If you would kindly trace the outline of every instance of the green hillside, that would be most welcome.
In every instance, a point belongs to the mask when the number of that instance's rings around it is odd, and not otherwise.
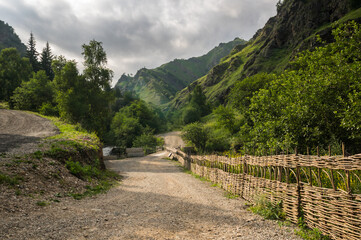
[[[278,14],[274,17],[270,18],[263,28],[257,31],[256,33],[246,46],[241,48],[236,48],[206,75],[191,83],[188,87],[177,93],[176,97],[171,101],[167,108],[172,110],[181,108],[187,101],[189,93],[194,89],[196,85],[200,85],[204,91],[207,98],[212,104],[224,103],[230,90],[235,83],[249,76],[262,72],[268,73],[281,71],[288,67],[289,61],[295,57],[299,51],[313,48],[319,45],[317,41],[316,35],[320,35],[323,40],[327,42],[332,41],[331,29],[334,21],[342,22],[353,19],[359,19],[361,16],[361,9],[351,11],[350,0],[335,1],[323,0],[319,1],[313,0],[306,1],[292,0],[285,0],[278,8]]]
[[[246,45],[246,41],[237,38],[227,43],[222,43],[203,56],[190,58],[191,59],[176,59],[157,68],[153,69],[148,69],[144,68],[139,70],[134,77],[127,75],[123,75],[115,86],[123,90],[132,91],[139,95],[140,98],[146,101],[157,105],[169,102],[175,95],[179,91],[187,86],[195,80],[206,74],[213,67],[219,63],[221,59],[229,54],[233,48],[237,46],[237,49],[241,49]]]
[[[17,34],[15,33],[13,28],[6,23],[0,20],[0,50],[4,49],[5,48],[15,47],[21,54],[23,56],[24,56],[26,51],[26,47],[21,41]]]

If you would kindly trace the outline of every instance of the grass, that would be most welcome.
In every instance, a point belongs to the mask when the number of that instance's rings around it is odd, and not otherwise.
[[[285,213],[282,208],[282,202],[274,203],[273,203],[268,200],[267,200],[265,196],[261,196],[256,199],[256,200],[254,205],[249,208],[249,210],[256,214],[260,215],[266,219],[277,220],[285,220]]]
[[[38,201],[37,200],[36,205],[44,207],[45,206],[49,205],[50,204],[46,201]]]
[[[69,195],[73,197],[74,199],[79,200],[84,199],[82,198],[88,197],[99,194],[104,193],[105,193],[112,187],[118,185],[114,182],[109,181],[105,180],[102,180],[104,181],[100,181],[100,183],[95,186],[86,186],[86,191],[82,193],[70,193]]]
[[[18,185],[20,183],[18,182],[23,180],[22,178],[17,176],[13,177],[7,175],[0,172],[0,184],[4,184],[12,186]]]
[[[295,234],[306,240],[331,240],[331,238],[329,236],[325,235],[322,234],[320,230],[316,228],[314,229],[312,229],[308,228],[304,221],[305,220],[301,217],[299,220],[298,224],[298,228],[299,229],[295,230]]]
[[[226,192],[225,191],[224,196],[229,199],[234,199],[239,198],[239,195],[231,193],[232,192]]]
[[[9,109],[9,105],[8,102],[0,102],[0,109]]]

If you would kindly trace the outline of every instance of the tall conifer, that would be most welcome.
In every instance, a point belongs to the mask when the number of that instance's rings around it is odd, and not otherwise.
[[[41,69],[45,71],[47,76],[48,76],[50,80],[53,80],[54,78],[54,73],[51,66],[53,58],[50,47],[48,42],[47,41],[45,49],[44,47],[40,57],[40,61]]]
[[[32,32],[31,31],[27,47],[26,56],[29,60],[29,61],[33,68],[33,71],[36,72],[40,69],[38,60],[38,56],[39,54],[36,49],[36,42]]]

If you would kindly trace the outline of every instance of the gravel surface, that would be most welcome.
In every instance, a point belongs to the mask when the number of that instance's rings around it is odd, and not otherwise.
[[[10,216],[5,216],[0,223],[0,239],[254,239],[298,239],[293,233],[292,227],[281,227],[274,221],[263,220],[262,218],[247,211],[244,202],[239,199],[229,199],[224,196],[224,191],[181,171],[175,162],[163,159],[167,152],[162,152],[145,157],[129,159],[106,161],[107,167],[121,173],[125,178],[119,186],[112,189],[107,193],[78,201],[67,198],[58,203],[53,203],[38,210],[30,213],[16,213]]]
[[[36,115],[24,112],[12,110],[0,109],[0,153],[6,152],[20,154],[33,152],[38,146],[38,142],[41,138],[50,136],[54,135],[58,133],[58,129],[51,123],[51,121],[40,117]]]

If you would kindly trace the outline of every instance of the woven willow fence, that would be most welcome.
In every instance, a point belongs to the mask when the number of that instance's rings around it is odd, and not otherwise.
[[[344,239],[357,240],[361,239],[361,154],[348,157],[336,156],[320,157],[316,156],[292,154],[285,155],[265,156],[261,157],[248,155],[236,158],[229,158],[222,156],[210,155],[206,156],[188,155],[178,150],[167,148],[182,165],[196,174],[221,185],[222,188],[253,203],[260,196],[264,196],[272,202],[282,201],[282,205],[287,217],[291,222],[296,223],[302,214],[307,225],[312,228],[317,228],[334,239]]]

